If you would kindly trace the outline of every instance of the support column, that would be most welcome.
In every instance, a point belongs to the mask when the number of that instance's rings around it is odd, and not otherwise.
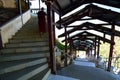
[[[115,26],[113,22],[112,25],[112,31],[111,38],[110,49],[108,62],[108,66],[107,71],[109,71],[110,73],[111,67],[112,58],[113,54],[114,42],[114,38],[115,30]]]
[[[56,65],[55,60],[54,47],[53,37],[53,33],[52,20],[52,2],[53,1],[50,0],[46,1],[47,7],[47,18],[48,28],[49,40],[49,44],[50,58],[50,64],[49,64],[51,69],[51,73],[54,74],[56,74],[56,71],[55,66],[56,68],[55,63]]]
[[[66,30],[67,32],[66,27],[64,27],[65,31],[65,60],[64,65],[67,66],[67,35]]]
[[[97,60],[99,58],[99,54],[100,48],[100,39],[98,39],[98,44],[97,55]]]
[[[59,25],[61,29],[61,12],[59,12],[59,18],[60,24]]]
[[[92,46],[90,56],[93,56],[92,51],[93,53],[93,48]]]
[[[3,47],[2,38],[1,34],[1,30],[0,32],[0,51]]]
[[[39,4],[39,11],[41,9],[40,2],[42,0],[38,0]]]
[[[105,32],[103,35],[104,39],[106,38]],[[105,40],[103,40],[103,43],[105,43]]]
[[[55,26],[53,23],[53,33],[54,43],[54,47],[56,45],[56,41],[55,32]],[[55,15],[53,10],[52,11],[53,20],[52,18],[53,22],[54,23],[55,23]]]
[[[94,57],[96,57],[96,39],[95,37],[95,41],[94,50]]]
[[[18,0],[18,6],[19,12],[21,16],[21,21],[23,26],[23,18],[22,9],[21,0]]]
[[[70,38],[70,46],[69,44],[70,48],[70,54],[72,54],[72,40]]]
[[[30,1],[28,0],[28,9],[30,9]]]

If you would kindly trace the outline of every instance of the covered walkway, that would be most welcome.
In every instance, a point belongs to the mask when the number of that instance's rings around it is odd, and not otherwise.
[[[74,60],[72,64],[60,70],[59,70],[57,75],[50,75],[50,76],[48,80],[120,80],[118,76],[117,78],[117,75],[111,73],[95,67],[95,64],[93,62],[89,62],[87,59],[83,58],[76,58],[78,59]]]

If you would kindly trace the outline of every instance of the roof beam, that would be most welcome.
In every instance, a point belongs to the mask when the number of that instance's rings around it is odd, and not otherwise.
[[[102,37],[98,35],[90,33],[86,31],[79,33],[73,36],[68,38],[69,39],[71,39],[75,37],[82,36],[80,37],[85,36],[94,36],[98,38],[103,41],[104,40],[106,41],[104,42],[112,43],[112,41],[108,39]],[[85,32],[86,35],[84,35]],[[64,41],[64,40],[63,39],[63,41]],[[113,44],[114,44],[114,43],[113,42]]]
[[[62,9],[60,5],[57,0],[54,0],[60,11]]]

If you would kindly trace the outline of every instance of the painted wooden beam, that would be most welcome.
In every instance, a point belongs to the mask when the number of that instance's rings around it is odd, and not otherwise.
[[[48,21],[47,25],[48,23],[48,28],[49,40],[49,44],[50,58],[50,64],[49,64],[51,69],[51,73],[54,74],[56,74],[56,70],[54,65],[56,64],[54,60],[55,60],[54,57],[55,59],[54,50],[54,46],[53,37],[53,33],[52,20],[52,1],[51,0],[47,0],[46,4],[47,6],[47,23]]]
[[[108,66],[107,71],[109,71],[110,73],[111,69],[111,65],[113,53],[114,46],[113,42],[114,44],[114,37],[115,33],[114,35],[115,31],[115,26],[113,22],[112,27],[112,32],[111,39],[112,43],[110,43],[110,49],[108,62]]]

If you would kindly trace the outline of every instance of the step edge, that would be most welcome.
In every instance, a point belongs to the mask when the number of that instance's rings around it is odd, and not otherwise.
[[[11,66],[7,68],[3,69],[0,70],[0,75],[6,73],[19,70],[22,69],[29,67],[34,66],[38,64],[40,64],[48,61],[47,60],[46,58],[42,58],[44,59],[40,59],[28,62],[19,64],[17,65]]]
[[[25,75],[18,78],[17,80],[27,80],[32,77],[44,70],[48,67],[48,66],[47,62],[46,64],[36,69]],[[34,73],[34,74],[33,75],[33,73]]]

